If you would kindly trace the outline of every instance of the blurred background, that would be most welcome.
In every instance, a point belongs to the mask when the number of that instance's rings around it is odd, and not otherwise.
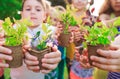
[[[9,17],[13,18],[14,17],[16,19],[20,19],[20,12],[22,4],[21,6],[22,2],[22,0],[0,0],[0,19],[3,20],[5,19],[3,18]],[[98,16],[98,12],[99,8],[103,2],[105,0],[94,0],[94,4],[92,5],[90,9],[93,8],[95,8],[95,10],[93,14],[93,15]],[[51,1],[51,2],[53,6],[57,5],[61,5],[65,7],[66,5],[65,1],[63,0],[48,0]]]

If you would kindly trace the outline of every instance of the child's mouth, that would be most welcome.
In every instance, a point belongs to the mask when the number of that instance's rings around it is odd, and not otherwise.
[[[29,18],[32,20],[36,20],[38,18],[33,17]]]

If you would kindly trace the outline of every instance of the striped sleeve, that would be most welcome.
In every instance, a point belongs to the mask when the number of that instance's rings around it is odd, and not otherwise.
[[[120,72],[109,72],[108,77],[107,79],[120,79]]]

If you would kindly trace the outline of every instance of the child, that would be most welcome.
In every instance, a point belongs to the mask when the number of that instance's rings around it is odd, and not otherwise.
[[[29,52],[25,52],[25,63],[27,64],[22,64],[24,65],[18,68],[11,68],[11,79],[44,79],[44,74],[41,74],[44,73],[48,73],[52,70],[56,68],[58,64],[61,59],[61,55],[59,51],[58,51],[56,47],[53,47],[53,52],[50,53],[45,55],[43,59],[42,60],[42,66],[48,69],[44,70],[46,69],[42,70],[41,71],[42,73],[40,73],[40,67],[39,69],[38,62],[39,62],[36,57],[29,54]],[[29,20],[33,22],[33,26],[28,27],[28,32],[32,35],[36,33],[38,31],[42,31],[41,28],[41,24],[42,24],[44,19],[46,18],[45,14],[46,8],[45,0],[24,0],[23,3],[22,18],[22,19],[27,18],[31,19]],[[2,59],[8,60],[12,60],[12,57],[8,56],[9,55],[0,54],[2,55],[1,58]],[[9,67],[9,65],[7,64],[1,63],[4,64],[0,66],[1,67]],[[10,53],[6,50],[8,50],[10,49],[5,48],[4,47],[5,51],[7,51],[6,53],[10,54],[12,52],[10,51]],[[27,49],[27,45],[23,47],[25,48],[23,49]],[[34,72],[39,72],[37,73]],[[3,52],[4,54],[4,51]]]
[[[90,25],[92,25],[92,23],[88,18],[86,13],[87,9],[86,7],[88,3],[88,0],[68,0],[66,1],[70,1],[70,3],[72,7],[70,7],[76,10],[76,12],[75,10],[73,14],[74,16],[74,17],[79,24],[80,22],[79,23],[80,19],[81,17],[82,19],[83,20],[81,21],[86,22],[84,21],[89,22]],[[75,59],[72,64],[70,71],[70,77],[71,79],[75,79],[84,78],[85,79],[90,78],[91,79],[92,77],[92,70],[94,69],[86,69],[82,68],[79,62],[77,61],[75,60],[77,59]],[[75,29],[74,36],[74,40],[78,42],[80,40],[81,40],[82,35],[79,30],[79,27],[76,27]],[[86,18],[84,19],[82,18],[87,17],[87,20]],[[69,50],[68,48],[68,52],[71,52]],[[67,56],[68,58],[70,57],[68,56]]]

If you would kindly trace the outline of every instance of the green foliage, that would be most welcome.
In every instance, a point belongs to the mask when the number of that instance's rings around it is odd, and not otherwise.
[[[24,38],[25,38],[25,34],[27,31],[27,26],[30,25],[30,22],[27,22],[27,20],[15,20],[14,18],[15,26],[16,27],[14,27],[12,22],[11,22],[10,18],[6,18],[5,21],[4,23],[3,21],[2,27],[3,25],[3,29],[5,33],[6,40],[5,41],[5,45],[10,46],[17,46],[22,44],[23,37]]]
[[[36,41],[34,40],[38,38],[39,42],[36,48],[39,50],[43,50],[43,49],[47,48],[46,42],[47,43],[46,41],[50,38],[52,30],[51,30],[47,28],[51,25],[47,24],[44,24],[43,22],[42,27],[42,29],[44,33],[45,34],[41,34],[41,33],[42,32],[38,31],[32,40],[32,42]],[[42,37],[42,39],[39,38]]]
[[[15,19],[20,19],[20,14],[18,14],[18,10],[19,12],[21,10],[22,0],[0,0],[0,19],[4,20],[6,17],[10,17],[12,20],[14,16]]]
[[[62,21],[65,26],[64,27],[64,33],[68,33],[68,27],[71,26],[76,26],[77,25],[77,21],[75,19],[72,15],[71,11],[70,6],[67,6],[67,8],[66,12],[61,15],[61,19]]]
[[[100,22],[97,22],[93,25],[95,26],[89,27],[86,28],[88,32],[88,33],[89,34],[85,35],[85,39],[88,46],[88,44],[91,45],[100,45],[98,44],[104,45],[108,45],[112,42],[110,41],[113,41],[116,35],[119,34],[119,33],[116,27],[107,27]],[[85,43],[84,44],[85,46]]]

